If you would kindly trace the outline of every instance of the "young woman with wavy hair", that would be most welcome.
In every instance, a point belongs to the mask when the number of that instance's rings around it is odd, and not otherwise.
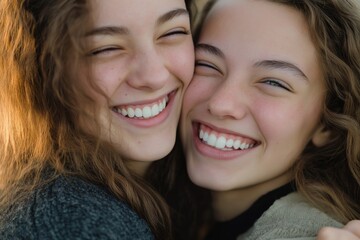
[[[196,42],[196,60],[195,75],[185,95],[181,121],[181,132],[186,154],[187,168],[191,180],[196,184],[212,191],[212,208],[216,222],[206,239],[314,239],[322,226],[339,227],[351,220],[360,218],[360,109],[360,7],[358,1],[276,0],[216,0],[205,17],[199,37]]]
[[[0,4],[0,89],[0,179],[1,193],[0,197],[1,215],[0,233],[1,239],[71,239],[171,239],[172,230],[168,206],[151,183],[161,175],[166,186],[170,185],[173,172],[159,173],[157,166],[152,166],[152,171],[148,171],[153,161],[166,157],[174,145],[183,94],[193,74],[193,46],[190,30],[189,14],[184,0],[159,0],[144,3],[140,0],[54,0],[3,0]]]

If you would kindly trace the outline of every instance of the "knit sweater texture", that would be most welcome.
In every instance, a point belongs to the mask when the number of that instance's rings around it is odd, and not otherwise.
[[[314,207],[299,193],[295,192],[288,195],[274,202],[274,203],[256,222],[253,227],[243,234],[238,237],[237,240],[295,240],[315,240],[317,233],[321,227],[327,226],[338,227],[342,227],[342,224],[327,214]]]
[[[13,205],[11,211],[7,211],[0,213],[0,218],[5,219],[0,227],[0,239],[5,240],[16,240],[20,239],[33,240],[61,240],[67,239],[82,240],[98,239],[101,240],[147,240],[154,239],[153,235],[145,221],[136,214],[125,202],[121,201],[116,198],[103,188],[75,177],[59,177],[48,185],[36,191],[28,198],[24,201]]]

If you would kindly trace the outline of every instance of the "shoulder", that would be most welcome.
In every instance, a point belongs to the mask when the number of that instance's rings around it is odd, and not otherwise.
[[[255,239],[259,240],[272,239],[290,239],[294,238],[299,239],[315,239],[317,233],[321,227],[326,226],[340,227],[343,225],[333,218],[313,206],[299,193],[292,193],[274,202],[274,204],[261,216],[250,230],[244,235],[239,237],[238,239],[249,239],[247,240]]]
[[[10,219],[12,224],[11,228],[14,235],[28,239],[69,239],[73,238],[80,239],[153,239],[153,236],[145,221],[136,214],[126,203],[119,200],[113,196],[103,188],[75,177],[60,177],[51,183],[35,192],[25,203],[19,206]]]

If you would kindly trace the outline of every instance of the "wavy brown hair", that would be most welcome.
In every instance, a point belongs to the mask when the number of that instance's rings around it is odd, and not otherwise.
[[[293,170],[298,191],[302,193],[308,200],[318,208],[330,214],[343,223],[360,218],[360,107],[360,2],[356,0],[267,0],[275,3],[282,4],[295,8],[305,16],[314,42],[317,48],[322,65],[327,89],[322,121],[326,128],[331,131],[331,139],[329,143],[320,148],[309,143],[295,165]],[[217,1],[209,0],[201,16],[203,23],[207,14]],[[195,41],[201,30],[199,28],[195,33]]]
[[[130,171],[119,154],[110,144],[84,132],[78,125],[79,116],[83,112],[74,96],[81,94],[81,90],[75,86],[69,72],[69,67],[66,63],[70,53],[81,57],[83,47],[80,39],[84,34],[84,26],[89,20],[89,7],[86,0],[0,0],[0,102],[0,185],[1,189],[0,206],[5,210],[12,202],[22,200],[33,191],[61,175],[73,175],[102,186],[109,190],[116,197],[125,201],[141,216],[145,218],[157,239],[171,239],[171,224],[168,206],[158,192],[150,184],[154,181],[158,187],[169,189],[174,179],[174,168],[171,162],[163,165],[169,171],[162,175],[164,182],[160,186],[155,165],[145,179],[141,179]],[[52,169],[49,176],[47,169]],[[188,7],[191,1],[186,1]]]
[[[295,8],[305,16],[311,33],[322,63],[324,75],[327,86],[327,91],[322,120],[327,129],[331,131],[331,141],[323,147],[318,148],[310,144],[308,145],[294,168],[297,187],[315,206],[330,213],[344,223],[350,220],[360,218],[360,111],[359,107],[360,103],[360,10],[359,1],[355,0],[270,0],[277,3],[285,4]]]

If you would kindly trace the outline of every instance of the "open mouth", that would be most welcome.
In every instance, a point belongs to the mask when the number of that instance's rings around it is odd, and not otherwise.
[[[176,92],[177,91],[174,91],[169,94],[160,98],[155,101],[151,103],[144,104],[138,105],[126,105],[116,106],[112,107],[112,111],[113,111],[120,114],[125,117],[132,119],[147,119],[154,118],[164,111],[168,105],[168,104],[171,98],[172,99]]]
[[[258,141],[245,137],[233,134],[226,133],[218,131],[207,126],[199,123],[197,129],[198,133],[197,135],[201,142],[209,146],[223,151],[244,150],[250,149],[255,147],[260,144]]]

